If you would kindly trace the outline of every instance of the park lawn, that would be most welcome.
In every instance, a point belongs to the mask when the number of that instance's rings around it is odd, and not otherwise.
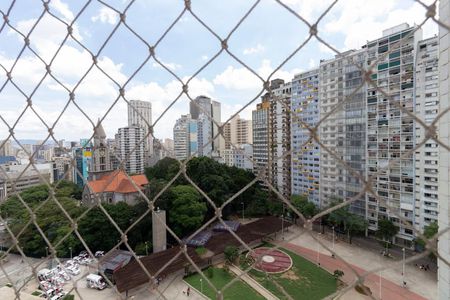
[[[318,267],[313,263],[302,257],[292,252],[285,249],[279,249],[290,255],[293,261],[293,266],[289,271],[279,274],[273,274],[270,279],[265,279],[265,274],[256,270],[252,270],[248,273],[263,286],[280,299],[288,299],[272,281],[275,280],[284,290],[284,291],[294,299],[306,299],[311,300],[318,299],[322,299],[333,293],[337,290],[337,283],[335,278],[328,272]]]
[[[244,282],[240,280],[235,282],[224,291],[224,295],[223,299],[237,300],[250,299],[259,299],[263,300],[265,298],[262,296]],[[208,278],[211,282],[216,288],[216,289],[220,289],[224,286],[234,278],[233,273],[226,272],[220,268],[213,268],[213,278]],[[199,291],[201,291],[200,278],[202,278],[199,274],[194,274],[183,279]],[[203,280],[203,294],[212,299],[216,299],[216,295],[214,291],[204,279]],[[204,271],[205,276],[207,276],[208,271]]]

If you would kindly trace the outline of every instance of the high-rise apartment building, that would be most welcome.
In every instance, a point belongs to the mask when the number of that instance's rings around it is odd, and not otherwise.
[[[356,174],[346,168],[328,151],[321,147],[320,153],[320,198],[322,207],[329,206],[331,201],[352,199],[360,193],[361,187],[360,176],[365,176],[365,149],[366,115],[365,111],[366,103],[365,97],[366,91],[363,82],[361,68],[365,66],[366,52],[364,48],[357,51],[351,50],[335,56],[333,59],[321,61],[319,76],[319,105],[321,124],[319,128],[319,134],[321,143],[334,153],[337,157],[343,160]],[[365,217],[365,195],[362,195],[349,206],[353,212]]]
[[[252,111],[253,144],[253,161],[254,159],[253,172],[258,176],[262,171],[262,176],[271,182],[271,176],[269,177],[268,167],[269,159],[269,115],[270,103],[269,99],[263,97],[262,102],[257,104],[256,110]]]
[[[165,153],[164,152],[164,157],[174,157],[174,140],[173,140],[169,138],[165,138],[163,143],[164,149],[163,149]]]
[[[289,199],[291,192],[291,174],[290,170],[291,162],[291,157],[290,153],[291,147],[290,122],[291,82],[286,83],[282,80],[274,80],[272,83],[272,95],[266,95],[270,98],[269,121],[269,171],[271,174],[273,184],[278,190],[283,195]]]
[[[190,154],[190,142],[189,129],[191,118],[189,114],[187,115],[182,115],[176,122],[173,131],[174,151],[174,155],[175,159],[182,160],[187,159]]]
[[[415,225],[421,229],[433,222],[438,222],[438,203],[439,205],[438,191],[439,147],[436,141],[429,139],[424,145],[416,149],[415,156]],[[439,46],[437,37],[433,37],[419,42],[416,53],[415,65],[415,114],[428,126],[430,126],[439,113],[439,91],[438,52]],[[415,124],[415,135],[416,143],[420,143],[426,136],[426,131],[417,121]]]
[[[291,83],[284,83],[284,80],[279,79],[271,80],[271,93],[266,93],[262,98],[262,102],[257,105],[257,109],[252,112],[253,142],[253,158],[255,163],[253,168],[256,175],[263,168],[265,169],[264,174],[265,178],[285,196],[289,197],[291,193],[290,182],[290,153],[290,109]]]
[[[148,157],[152,155],[153,150],[153,146],[152,144],[153,138],[151,134],[149,134],[152,124],[152,107],[150,102],[139,100],[130,100],[128,107],[128,126],[130,127],[135,126],[142,127],[145,138],[143,142],[145,151],[146,160],[148,160]]]
[[[197,120],[203,113],[205,120],[204,118],[203,122],[210,121],[211,133],[210,132],[211,138],[215,137],[219,133],[219,128],[216,124],[221,124],[221,102],[211,100],[209,97],[203,96],[198,96],[190,104],[190,112],[191,118]],[[222,147],[223,142],[223,138],[220,134],[211,144],[212,152],[217,153]]]
[[[0,149],[0,156],[15,156],[15,152],[10,140],[5,140],[7,141],[0,141],[0,147],[3,143],[3,145]]]
[[[119,128],[118,133],[116,136],[117,140],[117,152],[118,156],[122,162],[125,161],[124,165],[123,163],[124,168],[128,174],[142,174],[144,171],[145,155],[145,145],[141,142],[144,137],[144,129],[138,126],[129,126],[127,127]]]
[[[224,125],[224,143],[225,149],[230,149],[232,144],[236,145],[249,144],[253,144],[252,127],[252,121],[243,119],[237,115],[228,122],[228,123]]]
[[[400,228],[395,241],[410,246],[414,238],[413,232],[415,199],[414,186],[414,153],[409,153],[415,146],[414,128],[414,119],[404,111],[405,109],[414,114],[414,65],[415,53],[418,42],[421,38],[421,30],[406,24],[402,24],[393,28],[385,30],[382,37],[367,44],[367,65],[376,62],[376,66],[371,76],[376,82],[378,87],[387,92],[389,98],[372,86],[367,87],[367,175],[373,177],[372,189],[382,200],[381,202],[371,194],[367,194],[367,214],[369,225],[369,230],[377,230],[378,219],[387,218]],[[396,215],[400,215],[410,223],[401,222]]]
[[[291,186],[292,194],[308,196],[308,200],[320,207],[319,188],[319,183],[320,177],[319,168],[320,158],[319,145],[312,139],[309,131],[306,126],[313,128],[318,122],[320,118],[319,103],[319,69],[315,69],[295,75],[292,84],[291,109],[291,161]]]
[[[212,152],[214,143],[210,141],[213,135],[212,131],[214,126],[215,125],[211,126],[211,122],[207,116],[203,114],[200,114],[197,120],[192,120],[197,122],[197,147],[198,156],[204,156],[211,157]]]

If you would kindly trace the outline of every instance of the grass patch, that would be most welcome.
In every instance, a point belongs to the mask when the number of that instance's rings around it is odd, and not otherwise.
[[[206,248],[201,246],[202,247],[197,247],[195,250],[195,251],[197,254],[197,255],[201,256],[207,253],[207,249]]]
[[[75,299],[74,295],[70,294],[65,296],[61,299],[64,300],[74,300]]]
[[[245,283],[240,280],[235,282],[224,291],[223,299],[237,300],[250,299],[259,299],[263,300],[264,298],[258,293]],[[194,274],[183,279],[199,291],[202,290],[204,295],[211,299],[216,299],[216,295],[215,292],[204,279],[202,279],[203,283],[201,288],[200,280],[202,277],[198,274]],[[235,276],[231,273],[227,272],[220,268],[210,267],[213,271],[213,277],[208,278],[211,282],[216,288],[216,289],[220,289],[233,279]]]
[[[337,290],[337,281],[333,275],[315,265],[306,259],[288,250],[281,248],[281,250],[290,255],[293,261],[293,266],[289,271],[279,274],[270,275],[270,277],[266,278],[265,274],[256,270],[252,270],[248,273],[263,286],[280,299],[287,299],[287,298],[278,286],[272,281],[274,281],[280,285],[284,291],[294,299],[306,299],[311,300],[318,299],[322,299],[333,293]]]
[[[36,296],[40,296],[41,294],[41,292],[39,291],[35,291],[30,295]]]

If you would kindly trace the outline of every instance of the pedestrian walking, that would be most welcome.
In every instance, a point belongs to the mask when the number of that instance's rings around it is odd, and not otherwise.
[[[187,292],[187,296],[190,296],[190,287],[188,287]]]

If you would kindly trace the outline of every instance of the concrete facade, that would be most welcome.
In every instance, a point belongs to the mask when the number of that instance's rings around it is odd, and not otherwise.
[[[310,133],[306,126],[314,127],[319,120],[319,97],[318,93],[319,83],[319,69],[316,69],[295,75],[292,82],[291,119],[291,148],[292,152],[291,175],[291,180],[292,194],[301,195],[306,195],[310,201],[320,207],[319,188],[320,171],[319,169],[320,157],[319,146],[314,140],[310,140]]]

